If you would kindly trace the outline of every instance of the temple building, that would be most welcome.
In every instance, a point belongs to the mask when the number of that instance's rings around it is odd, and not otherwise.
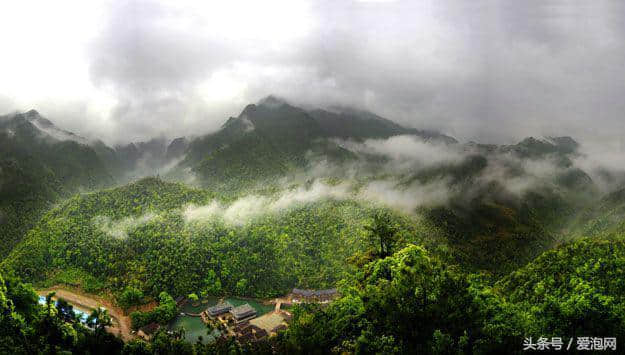
[[[228,302],[224,302],[208,308],[207,312],[209,316],[213,317],[229,312],[233,309],[233,306]]]
[[[238,323],[243,322],[256,317],[257,313],[255,309],[248,304],[247,303],[240,306],[231,309],[230,312],[233,316],[236,322]]]

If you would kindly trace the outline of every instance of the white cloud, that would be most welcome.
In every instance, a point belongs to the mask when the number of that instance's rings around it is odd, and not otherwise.
[[[156,214],[149,213],[136,218],[132,217],[127,217],[120,220],[113,220],[107,216],[95,216],[92,222],[101,231],[110,236],[117,239],[126,239],[128,236],[128,232],[142,225],[144,225],[150,222],[156,218]]]
[[[291,190],[284,191],[276,196],[270,196],[250,195],[239,198],[229,204],[225,204],[217,201],[213,201],[207,205],[201,206],[190,205],[186,207],[183,214],[187,221],[201,220],[222,219],[229,224],[238,225],[242,225],[259,216],[269,213],[275,213],[299,205],[301,205],[325,199],[344,199],[351,196],[348,185],[331,186],[318,181],[315,181],[309,188],[301,187]]]
[[[108,142],[136,140],[166,134],[174,136],[203,133],[216,129],[231,115],[235,115],[247,104],[273,93],[299,103],[315,105],[338,104],[361,106],[408,125],[423,128],[437,128],[463,140],[509,142],[530,135],[567,135],[600,142],[617,141],[624,130],[622,116],[625,106],[619,95],[625,88],[625,71],[621,63],[625,54],[624,3],[615,1],[595,2],[573,1],[510,2],[500,1],[314,1],[294,0],[205,2],[189,0],[88,1],[70,0],[48,1],[4,1],[0,6],[0,112],[35,108],[61,127],[85,136],[101,136]]]

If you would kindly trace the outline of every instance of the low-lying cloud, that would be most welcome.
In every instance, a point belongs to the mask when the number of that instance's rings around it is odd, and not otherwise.
[[[577,155],[573,154],[573,166],[562,165],[562,156],[550,154],[525,159],[510,150],[493,147],[480,147],[469,144],[442,144],[427,142],[413,136],[397,136],[386,139],[372,139],[361,142],[335,140],[338,144],[359,154],[376,155],[386,159],[361,159],[344,163],[334,163],[323,157],[311,156],[312,164],[306,169],[279,180],[278,186],[296,186],[273,194],[250,194],[229,202],[215,200],[204,206],[189,205],[184,208],[183,215],[187,222],[221,220],[231,225],[243,225],[258,217],[325,200],[354,200],[362,203],[384,206],[409,214],[417,213],[419,207],[433,207],[470,200],[475,197],[480,197],[486,191],[494,197],[503,192],[506,198],[511,196],[522,197],[526,192],[543,187],[557,187],[558,178],[576,167]],[[488,192],[492,183],[497,183],[497,190]]]
[[[275,196],[248,195],[235,200],[236,201],[227,204],[217,201],[213,201],[207,205],[202,206],[188,205],[183,213],[186,221],[205,220],[216,218],[222,219],[229,224],[236,225],[242,225],[246,223],[250,220],[268,213],[275,213],[296,206],[319,201],[325,199],[344,199],[356,196],[350,190],[350,186],[345,184],[332,186],[316,180],[310,187],[301,187],[283,192]]]
[[[384,155],[399,164],[407,164],[410,166],[430,166],[435,164],[448,163],[457,163],[461,161],[465,154],[459,150],[457,146],[442,143],[430,142],[425,141],[419,137],[412,135],[399,135],[384,139],[368,139],[363,142],[336,140],[335,142],[349,150],[356,152],[369,154]]]
[[[382,205],[400,210],[407,213],[413,213],[417,207],[442,205],[447,203],[452,194],[449,186],[445,180],[441,180],[426,184],[414,184],[405,188],[398,186],[396,182],[388,180],[377,180],[369,183],[362,188],[358,196],[361,199],[365,201],[373,201]]]
[[[417,207],[447,203],[449,196],[449,189],[443,181],[404,187],[399,186],[398,181],[390,180],[373,180],[363,185],[354,181],[348,181],[337,184],[332,184],[325,182],[321,179],[317,179],[308,185],[286,190],[270,196],[252,194],[239,198],[232,202],[226,203],[215,200],[204,206],[188,205],[182,213],[187,222],[221,220],[231,225],[243,225],[256,218],[264,215],[279,213],[286,210],[325,200],[352,200],[359,201],[364,204],[374,204],[396,209],[408,214],[413,213]]]
[[[100,231],[113,238],[122,240],[127,238],[129,232],[138,227],[149,223],[157,216],[151,212],[138,217],[127,217],[120,220],[113,220],[107,216],[98,216],[94,217],[92,222]]]

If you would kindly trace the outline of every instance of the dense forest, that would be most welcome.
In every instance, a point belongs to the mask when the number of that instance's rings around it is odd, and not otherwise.
[[[0,118],[0,190],[0,236],[3,242],[0,248],[0,256],[6,256],[11,249],[34,224],[59,198],[68,197],[82,189],[88,190],[111,185],[114,181],[112,176],[93,149],[73,140],[58,139],[44,134],[36,125],[48,127],[52,126],[51,122],[43,118],[34,110],[26,113]]]
[[[609,334],[621,342],[625,337],[623,305],[623,268],[625,245],[622,240],[597,240],[584,239],[550,250],[520,269],[495,282],[482,274],[467,274],[454,265],[449,265],[422,247],[410,245],[385,258],[367,264],[360,272],[358,280],[343,289],[343,297],[326,308],[310,305],[296,309],[293,323],[284,336],[287,348],[295,352],[314,352],[320,348],[359,353],[417,353],[440,354],[463,353],[522,353],[520,339],[531,336],[540,338],[584,336],[588,334]]]
[[[272,97],[246,107],[239,116],[230,118],[217,132],[193,138],[159,139],[110,148],[101,142],[91,142],[59,129],[35,112],[5,116],[0,121],[0,206],[0,268],[1,352],[28,353],[125,353],[129,354],[280,353],[380,353],[467,354],[522,353],[524,338],[606,336],[625,341],[623,290],[625,187],[618,173],[604,171],[598,175],[579,166],[579,144],[570,137],[528,138],[514,145],[464,144],[439,133],[406,128],[371,113],[357,110],[306,110]],[[235,296],[265,299],[286,295],[292,288],[321,289],[338,287],[341,297],[327,305],[305,304],[294,307],[289,329],[265,341],[243,346],[233,339],[206,344],[185,344],[181,335],[161,330],[148,342],[137,340],[125,343],[106,332],[107,314],[94,314],[86,326],[69,316],[67,303],[39,305],[32,285],[42,288],[60,284],[73,286],[87,293],[104,295],[124,309],[154,301],[152,311],[130,313],[134,329],[152,322],[167,324],[177,313],[174,299],[179,296]]]
[[[327,288],[354,273],[355,267],[347,261],[367,251],[366,230],[371,214],[380,209],[350,201],[324,201],[298,205],[275,214],[261,215],[243,225],[233,224],[222,218],[207,218],[203,220],[185,220],[185,208],[191,204],[203,205],[211,202],[211,194],[204,190],[191,189],[179,184],[168,183],[151,177],[123,187],[75,197],[47,213],[1,265],[31,280],[47,280],[50,284],[59,281],[67,282],[75,274],[74,282],[96,292],[104,288],[122,290],[125,286],[132,285],[148,295],[156,296],[164,290],[173,295],[186,295],[190,293],[231,294],[264,298],[282,295],[295,286],[310,288]],[[407,242],[415,242],[437,233],[435,227],[425,221],[420,222],[394,214],[392,222],[400,232],[398,236]],[[90,275],[87,283],[83,278],[85,274]]]

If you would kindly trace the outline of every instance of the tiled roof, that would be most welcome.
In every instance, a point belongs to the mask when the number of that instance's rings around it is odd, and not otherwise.
[[[319,296],[329,296],[333,295],[338,294],[338,292],[336,288],[320,290],[307,290],[294,288],[292,291],[293,294],[302,296],[306,297]]]
[[[230,311],[234,316],[236,318],[242,318],[257,314],[256,313],[256,310],[248,304],[247,303],[240,306],[234,308]]]
[[[160,327],[161,326],[157,323],[153,322],[139,329],[142,331],[142,332],[148,335],[150,335],[156,332]]]
[[[207,310],[210,315],[214,315],[218,314],[225,313],[231,310],[234,307],[228,302],[224,302],[226,303],[220,303],[214,306],[208,308]]]
[[[248,343],[254,341],[254,336],[252,333],[248,333],[243,335],[238,338],[239,342],[246,343]]]

